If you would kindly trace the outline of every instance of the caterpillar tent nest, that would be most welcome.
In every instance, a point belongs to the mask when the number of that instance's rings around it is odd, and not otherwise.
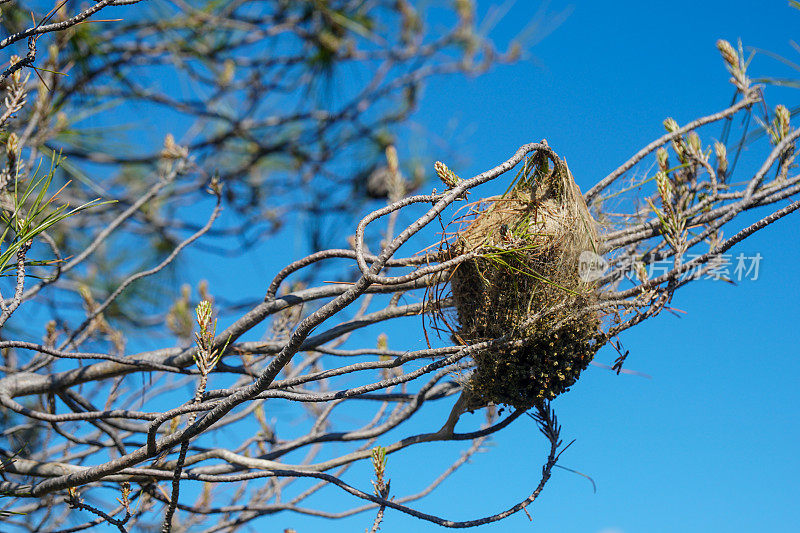
[[[478,351],[474,356],[475,367],[465,383],[466,407],[471,410],[490,403],[511,405],[519,409],[527,409],[567,391],[592,359],[600,343],[598,339],[600,316],[591,307],[596,300],[596,286],[579,275],[579,259],[583,251],[597,252],[599,240],[594,221],[565,161],[540,150],[525,162],[506,193],[471,205],[468,214],[460,220],[460,228],[443,243],[448,259],[471,253],[472,258],[459,264],[451,273],[449,284],[458,322],[450,326],[457,342],[467,344],[499,338],[525,340],[517,345]]]

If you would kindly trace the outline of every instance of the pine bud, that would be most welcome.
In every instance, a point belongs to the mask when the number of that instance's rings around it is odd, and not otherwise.
[[[443,163],[439,161],[435,161],[434,168],[440,180],[446,185],[448,189],[455,187],[460,180],[460,178],[454,173]]]
[[[717,140],[714,145],[714,149],[717,160],[717,167],[718,173],[723,174],[727,171],[728,166],[727,155],[727,151],[725,145]]]
[[[666,173],[659,171],[656,175],[656,183],[662,202],[662,204],[667,211],[671,210],[673,195],[671,184]]]
[[[656,156],[657,162],[660,170],[666,173],[669,167],[668,156],[668,152],[664,147],[657,149]]]
[[[738,55],[730,43],[725,40],[721,39],[716,42],[716,45],[722,56],[724,60],[728,65],[732,69],[737,69],[739,66],[739,59]]]
[[[669,117],[663,121],[663,124],[667,132],[673,133],[679,129],[677,122],[676,122],[673,118]]]
[[[775,108],[775,125],[777,132],[781,139],[785,138],[788,134],[790,129],[790,121],[791,113],[784,105],[780,104]]]
[[[10,160],[12,158],[16,159],[18,155],[19,149],[19,139],[16,133],[12,133],[8,137],[6,143],[6,147],[7,155]]]
[[[698,134],[694,131],[688,134],[688,145],[692,155],[699,156],[702,150],[701,140]]]

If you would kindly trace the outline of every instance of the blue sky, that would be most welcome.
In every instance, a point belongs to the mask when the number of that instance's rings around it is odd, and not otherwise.
[[[741,244],[734,252],[763,255],[758,279],[734,285],[703,280],[679,292],[672,304],[686,312],[679,317],[666,313],[623,334],[622,343],[630,352],[627,367],[652,375],[652,379],[615,374],[591,366],[572,390],[554,402],[566,441],[577,439],[562,458],[562,464],[590,475],[597,482],[597,494],[585,478],[558,469],[539,500],[531,508],[532,524],[523,513],[479,530],[487,532],[547,531],[592,533],[796,531],[800,510],[797,499],[800,385],[798,280],[794,273],[799,260],[796,213]],[[427,85],[416,120],[420,132],[433,133],[466,157],[460,175],[473,175],[506,159],[519,145],[544,138],[566,159],[584,191],[663,131],[661,120],[671,115],[680,123],[727,107],[733,92],[714,44],[719,37],[800,60],[788,42],[796,36],[800,15],[783,1],[753,2],[549,2],[550,13],[571,12],[563,23],[533,47],[526,62],[496,68],[479,78],[446,77]],[[527,496],[537,483],[546,444],[529,419],[522,419],[493,438],[493,444],[415,507],[456,521],[499,512]],[[396,495],[418,490],[458,453],[459,446],[438,443],[423,451],[390,456],[388,473]],[[540,3],[518,1],[490,34],[500,41],[522,29],[537,13]],[[326,524],[286,515],[276,523],[302,531],[326,529],[363,530],[372,516],[364,514],[340,524]],[[435,526],[389,511],[381,530],[385,533],[440,530]],[[751,65],[752,75],[791,75],[791,70],[760,54]],[[797,105],[800,93],[769,87],[766,93],[768,105]],[[744,153],[740,178],[764,154],[753,149]],[[610,364],[617,355],[608,347],[599,353],[596,360]],[[716,130],[708,130],[704,142],[711,142]],[[478,2],[483,13],[494,2]]]
[[[558,468],[538,501],[529,508],[533,523],[522,513],[479,530],[485,532],[535,531],[588,533],[796,531],[800,510],[797,501],[800,460],[797,456],[800,434],[799,284],[794,272],[800,260],[797,213],[746,240],[733,251],[763,256],[758,279],[742,281],[738,286],[704,280],[679,291],[672,304],[684,312],[677,316],[665,313],[623,334],[621,341],[630,354],[626,367],[651,375],[650,379],[590,367],[571,391],[554,401],[566,442],[576,439],[560,463],[591,476],[598,486],[595,494],[588,480]],[[539,2],[517,0],[489,35],[502,44],[534,20],[550,32],[531,46],[523,62],[498,67],[475,79],[452,75],[428,83],[409,138],[400,143],[401,158],[423,155],[446,160],[463,178],[487,170],[509,157],[520,145],[545,138],[567,162],[584,191],[664,131],[661,122],[670,115],[680,123],[726,108],[734,92],[714,43],[720,38],[771,51],[800,62],[800,54],[789,45],[800,23],[800,13],[782,1],[754,2],[549,2],[543,19]],[[414,508],[455,520],[467,520],[499,512],[528,496],[538,482],[546,444],[531,420],[524,417],[494,437],[490,445]],[[188,284],[209,278],[213,292],[233,299],[254,296],[281,266],[303,254],[302,232],[288,230],[281,243],[269,242],[240,260],[201,260],[203,253],[188,251]],[[466,448],[459,443],[435,443],[389,456],[388,471],[394,496],[420,491]],[[335,523],[284,513],[252,526],[254,531],[280,531],[285,527],[303,531],[363,531],[372,520],[372,512]],[[406,321],[388,330],[391,348],[419,348],[424,343],[417,322]],[[381,532],[440,531],[440,527],[388,510]],[[444,404],[387,438],[392,439],[440,426],[450,407]],[[758,54],[751,65],[752,76],[800,76],[773,59]],[[330,487],[311,502],[334,512],[361,503]],[[766,96],[770,109],[780,102],[794,108],[800,101],[800,91],[767,87]],[[746,150],[738,171],[741,180],[763,155],[763,147]],[[363,464],[347,474],[346,480],[367,491],[371,472]],[[617,353],[605,347],[595,359],[611,365]],[[350,343],[372,345],[376,331],[370,330]],[[481,15],[500,2],[478,1]],[[720,128],[705,130],[704,144],[713,141]],[[466,426],[477,424],[477,414],[463,418]]]

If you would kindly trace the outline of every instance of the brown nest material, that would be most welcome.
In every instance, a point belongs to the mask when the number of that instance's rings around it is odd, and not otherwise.
[[[511,405],[519,409],[528,409],[569,389],[592,359],[599,346],[598,337],[600,317],[588,309],[596,300],[595,286],[579,277],[579,257],[583,251],[597,252],[599,240],[594,220],[565,162],[556,157],[552,161],[542,151],[527,160],[506,193],[472,206],[461,227],[446,244],[447,255],[453,258],[472,251],[476,257],[458,265],[451,275],[450,286],[457,315],[454,338],[465,344],[499,338],[526,339],[524,346],[480,351],[474,356],[475,366],[465,385],[468,409],[473,409],[490,403]]]

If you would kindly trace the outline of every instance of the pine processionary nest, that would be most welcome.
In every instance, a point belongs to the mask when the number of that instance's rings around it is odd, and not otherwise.
[[[451,275],[450,284],[458,321],[454,337],[461,343],[472,343],[496,338],[527,339],[524,346],[479,352],[474,356],[475,368],[465,385],[470,410],[491,403],[510,405],[524,410],[568,390],[599,349],[598,335],[600,320],[598,313],[586,311],[596,299],[594,286],[580,278],[578,266],[580,254],[585,251],[597,252],[599,240],[594,221],[566,163],[556,157],[551,170],[549,155],[540,152],[526,160],[507,193],[473,205],[461,227],[445,245],[450,258],[474,251],[476,257],[458,265]]]

